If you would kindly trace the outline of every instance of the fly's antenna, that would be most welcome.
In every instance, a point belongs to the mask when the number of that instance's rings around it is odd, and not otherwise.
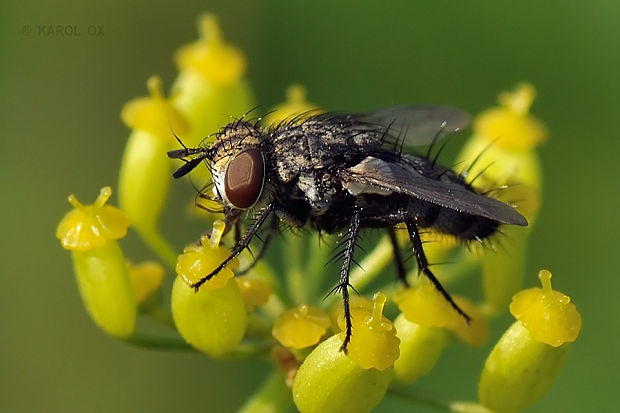
[[[200,147],[196,148],[188,148],[176,134],[172,129],[169,121],[171,131],[175,138],[183,148],[169,151],[167,152],[167,156],[172,159],[179,159],[186,163],[178,168],[173,174],[173,178],[179,178],[184,176],[194,169],[195,167],[199,165],[202,160],[206,159],[210,159],[211,155],[209,149]],[[191,157],[191,159],[184,159],[187,157]]]

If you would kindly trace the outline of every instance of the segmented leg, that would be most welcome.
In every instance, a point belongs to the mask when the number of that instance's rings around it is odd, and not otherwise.
[[[414,252],[417,262],[419,271],[423,272],[436,288],[457,312],[469,322],[470,318],[454,301],[448,292],[443,287],[439,281],[430,270],[428,267],[428,262],[422,247],[422,243],[418,229],[413,219],[409,216],[405,216],[405,223],[407,227],[410,239],[412,243]]]
[[[276,215],[272,215],[268,230],[266,234],[263,238],[263,242],[259,250],[253,259],[249,266],[242,270],[237,272],[236,275],[242,275],[246,273],[255,266],[258,261],[263,257],[274,235],[277,231],[278,227],[278,219]]]
[[[343,343],[340,348],[340,351],[347,352],[347,346],[351,339],[352,331],[352,325],[349,298],[349,277],[350,267],[353,260],[353,254],[360,227],[360,215],[358,210],[355,210],[351,218],[343,258],[343,264],[340,273],[339,283],[337,289],[342,293],[344,311],[345,325],[346,323],[345,337]]]
[[[274,204],[269,204],[262,210],[257,218],[247,231],[235,245],[232,250],[231,254],[210,273],[192,285],[193,288],[197,291],[199,287],[218,273],[233,259],[249,246],[251,240],[268,217],[274,210]]]

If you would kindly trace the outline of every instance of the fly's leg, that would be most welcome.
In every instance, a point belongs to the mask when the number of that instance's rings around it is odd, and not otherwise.
[[[278,227],[278,220],[277,216],[273,215],[269,224],[268,232],[263,239],[263,242],[259,250],[253,259],[249,266],[242,270],[237,272],[236,275],[242,275],[246,273],[255,266],[258,261],[263,257],[274,235],[277,231]]]
[[[353,262],[353,254],[360,227],[360,216],[359,211],[355,209],[350,222],[343,258],[343,264],[340,273],[339,283],[336,289],[342,293],[345,323],[346,324],[345,337],[343,343],[340,348],[340,351],[347,352],[347,346],[351,339],[352,331],[352,325],[349,298],[349,275],[351,263]]]
[[[396,268],[398,277],[403,283],[406,287],[410,287],[406,277],[406,271],[396,236],[395,232],[393,227],[388,227],[387,232],[393,247],[393,251]]]
[[[240,254],[243,250],[249,246],[251,240],[268,217],[274,210],[274,204],[270,204],[262,210],[257,218],[247,231],[235,245],[232,250],[231,254],[211,272],[192,285],[192,287],[198,292],[199,287],[218,273],[233,259]]]
[[[423,272],[435,287],[457,312],[468,322],[472,319],[454,302],[454,301],[448,292],[444,288],[428,267],[428,262],[422,247],[422,243],[418,229],[413,219],[409,216],[405,216],[405,223],[407,227],[410,239],[413,245],[413,249],[417,262],[419,271]]]

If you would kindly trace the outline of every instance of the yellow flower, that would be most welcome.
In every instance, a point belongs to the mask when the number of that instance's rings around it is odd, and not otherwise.
[[[394,326],[397,332],[397,336],[400,340],[400,355],[394,364],[395,379],[402,384],[408,385],[428,373],[435,365],[449,340],[447,331],[442,328],[425,326],[409,321],[404,314],[401,314],[395,319]]]
[[[391,367],[399,356],[399,340],[396,334],[396,330],[391,322],[383,316],[383,310],[386,300],[386,296],[378,291],[373,298],[373,307],[371,312],[361,306],[354,309],[358,311],[352,311],[352,333],[351,340],[347,348],[347,355],[363,369],[368,369],[372,368],[383,371]],[[339,334],[344,339],[344,331]]]
[[[547,131],[543,124],[528,112],[536,94],[534,87],[529,84],[520,84],[511,92],[502,92],[499,97],[499,106],[486,110],[475,119],[473,125],[474,133],[457,158],[465,167],[467,175],[477,188],[484,190],[501,189],[496,191],[491,191],[491,195],[513,206],[528,219],[528,228],[504,226],[500,229],[509,240],[503,246],[506,251],[499,253],[481,251],[482,277],[484,295],[487,306],[485,310],[488,314],[497,314],[504,310],[514,294],[521,288],[524,268],[526,244],[540,206],[542,179],[540,161],[535,148],[546,139]]]
[[[103,187],[99,196],[93,205],[83,205],[71,194],[68,199],[74,209],[67,213],[57,227],[56,235],[60,240],[63,248],[76,251],[85,251],[105,245],[108,241],[122,238],[126,235],[129,222],[124,213],[117,208],[105,204],[111,195],[111,187]]]
[[[273,327],[272,332],[273,337],[284,346],[289,348],[300,349],[312,346],[318,343],[329,327],[330,323],[328,314],[317,308],[306,305],[302,305],[285,312],[279,316]]]
[[[442,295],[426,277],[420,277],[414,287],[403,290],[396,294],[394,300],[405,317],[410,321],[423,326],[433,327],[441,327],[455,324],[455,319],[461,317]]]
[[[265,125],[274,125],[299,115],[301,120],[309,115],[315,115],[320,113],[323,111],[315,104],[311,103],[306,100],[306,91],[304,87],[297,84],[295,84],[288,87],[286,91],[286,98],[285,102],[275,107],[264,119]]]
[[[241,116],[254,106],[251,90],[244,76],[247,64],[243,53],[232,45],[225,42],[215,16],[206,14],[200,17],[198,25],[200,37],[197,41],[181,48],[177,53],[176,58],[179,74],[173,85],[173,104],[189,122],[190,132],[182,138],[188,147],[197,147],[204,138],[229,122],[231,116]],[[202,178],[207,179],[208,175],[203,169]]]
[[[164,277],[164,268],[159,263],[152,261],[146,261],[135,265],[133,264],[128,264],[129,271],[129,275],[135,300],[137,304],[141,304],[156,290],[161,287]]]
[[[455,302],[470,318],[469,322],[462,317],[455,317],[452,324],[448,325],[447,328],[452,331],[460,340],[471,346],[481,346],[485,344],[489,335],[489,329],[487,321],[484,317],[479,309],[470,301],[467,298],[458,296],[452,296]]]
[[[121,165],[119,180],[119,203],[130,218],[132,225],[154,250],[159,252],[168,262],[174,262],[176,254],[161,236],[158,229],[158,220],[167,198],[171,177],[171,163],[166,153],[176,142],[172,133],[183,135],[187,132],[188,126],[183,118],[163,95],[160,78],[153,76],[146,81],[151,97],[134,99],[126,104],[121,113],[121,117],[127,126],[132,129],[124,153]]]
[[[134,331],[137,314],[137,308],[132,289],[124,256],[116,240],[125,236],[128,224],[128,220],[120,210],[105,204],[111,195],[111,189],[105,186],[93,205],[82,205],[72,194],[68,201],[76,208],[65,215],[58,226],[56,234],[64,248],[71,250],[74,269],[81,297],[90,316],[100,328],[110,335],[123,338],[128,337]]]
[[[480,403],[493,410],[503,412],[517,412],[532,404],[545,393],[561,369],[571,342],[575,340],[581,327],[581,317],[568,297],[551,289],[550,279],[551,275],[548,271],[542,270],[539,276],[543,284],[543,289],[531,289],[520,292],[514,297],[511,311],[518,319],[502,336],[488,357],[481,373],[478,392]]]
[[[301,413],[328,413],[369,412],[384,396],[392,377],[392,369],[381,370],[362,368],[356,363],[339,350],[343,339],[337,334],[319,344],[306,358],[296,374],[293,386],[293,400]]]
[[[570,297],[551,289],[551,272],[542,269],[538,275],[544,288],[533,288],[522,291],[515,295],[510,306],[510,313],[529,330],[533,339],[547,344],[554,347],[560,346],[566,342],[572,342],[576,340],[581,328],[581,317],[574,304],[570,302]]]
[[[234,278],[239,288],[246,307],[246,311],[250,312],[256,307],[266,303],[271,295],[272,291],[268,283],[259,278],[248,275]]]
[[[241,341],[246,329],[246,312],[244,302],[236,282],[232,279],[234,275],[232,270],[238,264],[236,259],[203,285],[196,291],[191,285],[214,270],[231,252],[218,245],[223,231],[223,221],[215,222],[210,241],[205,235],[201,239],[201,245],[190,245],[179,258],[177,265],[178,276],[174,281],[171,299],[172,313],[175,324],[180,334],[189,344],[213,357],[224,355],[234,349]]]

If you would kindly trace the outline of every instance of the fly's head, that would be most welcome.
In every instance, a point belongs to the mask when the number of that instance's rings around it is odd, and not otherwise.
[[[177,170],[174,175],[177,178],[186,174],[203,160],[206,160],[211,172],[213,181],[213,200],[221,204],[225,210],[235,209],[240,210],[250,209],[263,203],[266,195],[264,191],[267,171],[265,158],[261,144],[261,134],[252,124],[241,121],[236,121],[227,125],[216,135],[217,139],[209,147],[201,148],[188,148],[168,152],[169,157],[183,159],[186,163]]]

